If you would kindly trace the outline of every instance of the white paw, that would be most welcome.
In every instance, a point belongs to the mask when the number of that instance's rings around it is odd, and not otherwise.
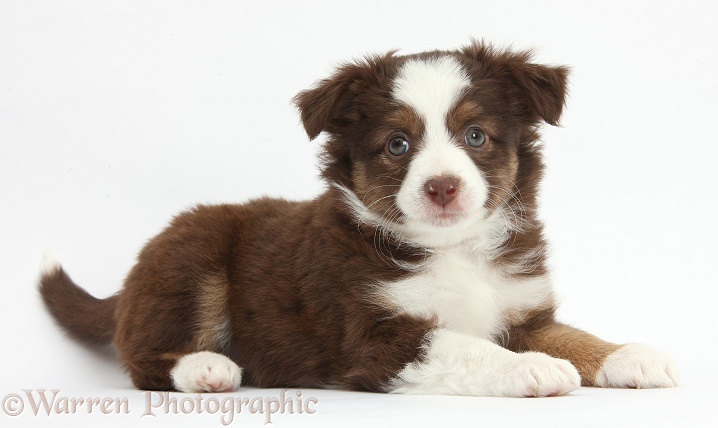
[[[504,378],[500,383],[499,395],[518,397],[541,397],[563,395],[579,387],[581,382],[580,376],[577,370],[569,361],[555,358],[543,353],[527,352],[519,355],[506,365],[507,372]]]
[[[241,369],[231,360],[225,356],[217,353],[204,351],[185,355],[178,360],[171,372],[171,376],[174,386],[178,391],[191,393],[208,392],[227,392],[236,390],[239,386],[241,381]]]
[[[664,354],[645,345],[639,344],[626,344],[608,356],[596,376],[595,384],[602,387],[633,388],[656,388],[673,387],[678,385],[678,379],[676,369],[671,359]]]
[[[440,328],[430,334],[426,354],[422,361],[408,364],[392,381],[387,389],[394,393],[423,394],[449,394],[483,396],[537,397],[542,396],[563,395],[580,386],[580,377],[575,367],[569,361],[553,358],[546,354],[533,352],[517,354],[489,341],[449,330]]]

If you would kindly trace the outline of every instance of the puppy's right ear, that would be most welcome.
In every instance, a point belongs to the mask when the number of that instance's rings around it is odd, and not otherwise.
[[[392,54],[389,54],[385,57],[376,57],[353,63],[343,65],[330,78],[324,79],[317,83],[314,88],[300,92],[293,100],[300,112],[302,122],[306,132],[311,139],[316,138],[323,130],[332,133],[353,124],[360,119],[358,103],[356,98],[372,86],[376,86],[384,73],[383,60]]]

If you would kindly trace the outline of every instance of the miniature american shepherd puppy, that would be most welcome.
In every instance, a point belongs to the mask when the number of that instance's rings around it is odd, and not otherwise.
[[[309,139],[326,133],[320,167],[327,191],[310,201],[294,202],[278,199],[259,199],[238,205],[198,206],[179,215],[142,249],[119,294],[99,300],[77,286],[56,262],[47,264],[40,279],[40,292],[49,311],[70,336],[89,345],[112,343],[137,389],[195,392],[233,391],[242,385],[261,387],[335,388],[398,393],[525,397],[563,395],[581,385],[642,388],[673,387],[677,379],[670,359],[645,345],[610,343],[555,320],[556,302],[546,262],[546,243],[537,214],[537,191],[543,168],[537,128],[544,122],[556,126],[564,107],[568,68],[532,64],[530,52],[504,51],[478,41],[458,50],[399,55],[393,52],[348,63],[294,98]]]

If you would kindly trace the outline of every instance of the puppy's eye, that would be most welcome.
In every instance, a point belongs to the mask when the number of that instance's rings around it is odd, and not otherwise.
[[[470,127],[467,131],[465,135],[465,141],[469,146],[477,148],[482,146],[489,139],[485,132],[481,128],[475,127]]]
[[[395,156],[401,156],[408,152],[409,148],[409,143],[405,137],[401,136],[395,136],[388,142],[387,149],[389,153]]]

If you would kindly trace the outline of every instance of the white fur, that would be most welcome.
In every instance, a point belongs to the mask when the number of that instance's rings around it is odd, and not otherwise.
[[[191,393],[210,392],[224,392],[237,390],[241,382],[241,369],[231,360],[226,356],[212,352],[203,351],[189,354],[180,358],[170,373],[174,386],[178,391]]]
[[[415,394],[443,394],[489,396],[532,397],[563,395],[580,386],[580,377],[576,369],[567,361],[550,357],[545,354],[531,352],[519,354],[507,350],[489,341],[445,329],[438,329],[431,334],[426,345],[426,356],[423,362],[410,364],[397,375],[388,392]]]
[[[595,381],[596,385],[604,387],[655,388],[673,387],[678,385],[678,377],[673,361],[666,355],[645,345],[639,344],[626,344],[607,357],[597,375]]]
[[[474,249],[470,242],[463,245],[438,249],[428,258],[421,271],[403,280],[383,283],[376,288],[376,292],[382,300],[391,304],[397,313],[407,313],[418,317],[429,318],[436,316],[440,325],[449,329],[486,339],[494,338],[504,333],[506,317],[532,309],[551,306],[553,296],[552,287],[548,278],[541,277],[524,280],[510,279],[490,265],[483,251]]]
[[[43,260],[41,270],[41,275],[51,275],[55,273],[61,269],[61,266],[54,254],[54,253],[47,251],[43,254]]]
[[[442,128],[448,111],[457,100],[461,93],[471,85],[471,80],[458,61],[451,57],[444,56],[439,58],[424,60],[417,59],[406,62],[402,67],[394,82],[393,94],[395,98],[405,103],[414,109],[426,119],[432,119],[432,123],[426,125],[436,125],[438,129]]]

